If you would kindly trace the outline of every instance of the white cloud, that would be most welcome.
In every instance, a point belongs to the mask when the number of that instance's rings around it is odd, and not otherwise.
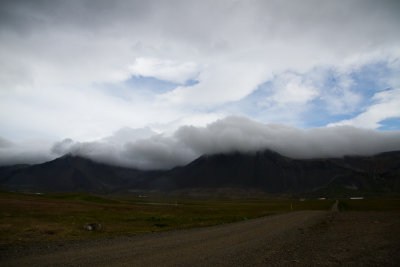
[[[327,104],[326,109],[332,114],[347,114],[358,110],[362,98],[361,95],[352,91],[348,88],[343,88],[337,87],[333,88],[331,92],[324,95],[322,98]]]
[[[334,126],[349,125],[357,127],[370,128],[375,129],[381,126],[380,122],[386,119],[391,118],[396,118],[400,117],[400,89],[394,89],[376,93],[371,99],[375,102],[368,107],[367,107],[365,111],[355,117],[351,119],[345,120],[339,122],[333,123],[328,124],[328,126]]]
[[[199,66],[192,62],[179,62],[172,60],[163,60],[156,58],[137,58],[134,63],[129,68],[132,74],[138,76],[143,76],[154,77],[158,79],[177,83],[182,84],[191,79],[195,79],[199,72]]]
[[[176,133],[176,137],[199,154],[212,154],[216,153],[237,151],[242,152],[251,152],[266,149],[270,149],[287,156],[298,158],[331,157],[335,157],[354,154],[364,155],[368,155],[385,151],[400,149],[400,132],[382,132],[371,130],[365,130],[347,126],[327,128],[314,128],[307,130],[300,129],[280,124],[261,124],[242,117],[230,117],[218,121],[204,128],[194,127],[182,127]]]
[[[180,86],[175,89],[160,96],[159,100],[169,102],[173,104],[179,104],[185,106],[211,106],[233,101],[237,101],[245,97],[257,88],[257,86],[263,82],[269,77],[269,73],[263,67],[257,68],[257,63],[251,63],[243,62],[239,64],[235,62],[224,62],[224,64],[216,64],[205,69],[197,78],[198,82],[197,84],[190,86]],[[253,71],[244,72],[245,69],[250,69]]]
[[[350,89],[355,84],[349,73],[350,71],[339,70],[334,73],[335,80],[335,84],[331,86],[321,94],[321,98],[326,104],[326,109],[329,113],[337,115],[338,114],[348,114],[353,112],[359,109],[362,98],[363,92],[356,92]]]
[[[349,73],[363,65],[379,61],[390,62],[394,68],[400,68],[395,63],[400,57],[398,26],[400,22],[399,5],[396,1],[292,1],[232,1],[228,0],[180,1],[161,1],[40,1],[33,4],[29,1],[2,1],[0,5],[0,112],[1,134],[10,139],[22,139],[45,134],[59,139],[69,136],[81,140],[99,139],[124,126],[136,128],[148,125],[171,124],[195,114],[226,114],[222,106],[242,99],[256,90],[259,85],[285,73],[292,72],[300,75],[310,72],[318,66],[337,68]],[[327,107],[333,113],[360,111],[359,92],[341,88],[338,94],[323,93],[314,83],[294,77],[282,87],[274,87],[271,100],[277,105],[298,105],[288,117],[297,117],[296,112],[318,96],[330,103]],[[131,75],[144,76],[181,84],[190,79],[196,79],[199,83],[188,86],[179,86],[171,91],[151,98],[144,98],[132,87],[130,97],[122,101],[115,98],[112,93],[100,92],[96,85],[107,84],[111,92],[131,77]],[[280,119],[281,111],[270,115]]]
[[[212,123],[218,120],[226,117],[226,114],[222,113],[211,112],[207,113],[199,113],[193,112],[195,113],[188,113],[184,116],[178,119],[168,123],[162,123],[154,124],[150,127],[159,133],[163,133],[167,135],[172,135],[176,130],[182,126],[191,126],[204,127],[211,123]]]
[[[306,81],[299,75],[292,74],[288,73],[289,74],[284,74],[278,77],[274,84],[274,88],[276,88],[275,93],[270,97],[267,100],[279,105],[305,104],[310,101],[316,98],[319,94],[318,90],[310,81]]]

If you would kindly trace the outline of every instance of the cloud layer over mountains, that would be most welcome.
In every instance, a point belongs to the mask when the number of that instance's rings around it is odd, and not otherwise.
[[[381,131],[344,126],[317,128],[306,130],[292,127],[281,124],[262,124],[243,117],[228,117],[203,127],[185,126],[181,127],[171,135],[158,134],[150,129],[136,129],[124,128],[106,138],[91,142],[79,142],[69,139],[53,143],[41,141],[34,141],[16,144],[0,138],[0,165],[6,165],[20,163],[38,163],[68,154],[83,156],[101,162],[114,165],[144,169],[166,169],[186,164],[200,156],[206,154],[227,153],[234,152],[251,153],[266,149],[270,149],[288,157],[297,158],[338,157],[345,155],[370,155],[387,151],[400,150],[400,131]]]

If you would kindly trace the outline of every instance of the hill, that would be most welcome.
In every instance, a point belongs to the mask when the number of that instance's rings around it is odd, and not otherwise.
[[[255,188],[271,193],[278,193],[293,192],[300,193],[311,192],[324,189],[324,192],[366,191],[371,192],[385,192],[400,191],[400,152],[390,152],[368,157],[353,157],[301,160],[288,158],[269,150],[251,154],[242,154],[238,153],[203,156],[184,167],[173,170],[164,177],[159,178],[172,189],[205,187],[210,188],[228,187],[239,188]]]
[[[31,165],[17,165],[0,168],[0,183],[2,189],[9,190],[43,192],[85,192],[106,193],[130,190],[152,190],[169,191],[202,188],[216,189],[223,188],[253,189],[271,193],[302,193],[317,192],[327,194],[379,193],[387,193],[400,192],[400,151],[389,152],[367,157],[357,156],[349,156],[341,158],[310,159],[304,160],[287,158],[275,152],[267,150],[251,154],[232,153],[228,154],[204,155],[185,166],[166,171],[144,171],[101,164],[88,159],[68,155],[43,164]]]
[[[128,188],[139,186],[146,180],[147,176],[151,177],[155,172],[146,172],[138,170],[107,165],[95,162],[89,159],[76,156],[66,155],[62,157],[42,164],[32,165],[18,165],[0,168],[0,183],[2,189],[9,190],[36,192],[82,192],[107,193],[124,190]]]

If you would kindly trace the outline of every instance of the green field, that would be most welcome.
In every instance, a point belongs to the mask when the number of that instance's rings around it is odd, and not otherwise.
[[[16,193],[0,192],[0,246],[6,246],[14,244],[25,244],[33,242],[61,241],[70,240],[113,237],[117,236],[198,227],[227,223],[280,213],[307,209],[328,210],[334,201],[330,200],[321,201],[317,200],[307,200],[303,201],[290,199],[244,199],[230,200],[222,199],[218,200],[162,198],[114,197],[104,197],[87,194],[50,194],[40,195]],[[84,224],[97,222],[102,225],[102,229],[97,231],[88,231],[84,229]]]

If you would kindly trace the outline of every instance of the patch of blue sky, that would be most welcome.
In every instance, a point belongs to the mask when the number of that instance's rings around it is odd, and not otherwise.
[[[330,69],[325,69],[326,75],[319,89],[322,97],[314,99],[310,104],[312,108],[304,115],[309,116],[310,127],[315,124],[322,126],[328,123],[352,118],[360,114],[370,105],[374,102],[373,96],[378,92],[392,89],[390,82],[394,76],[399,71],[389,68],[386,62],[379,62],[374,64],[365,65],[347,74],[350,81],[349,87],[345,88],[358,95],[360,98],[358,105],[353,109],[349,108],[347,112],[337,114],[329,112],[329,110],[325,108],[327,103],[323,98],[324,95],[330,94],[334,96],[340,97],[341,91],[333,91],[332,88],[338,88],[342,87],[340,74]],[[310,120],[314,117],[314,121]]]
[[[153,77],[135,76],[131,76],[129,79],[121,83],[115,84],[109,83],[101,84],[97,84],[96,87],[101,89],[108,95],[129,101],[133,96],[152,97],[155,95],[165,93],[174,89],[179,86],[189,86],[194,85],[199,82],[195,80],[189,80],[182,84],[166,81],[160,80]]]
[[[318,89],[320,95],[304,105],[299,116],[300,121],[296,126],[302,126],[302,128],[322,127],[332,123],[353,118],[365,111],[366,108],[373,103],[373,96],[380,91],[391,89],[390,79],[399,71],[389,68],[385,61],[363,66],[347,74],[345,78],[350,80],[349,86],[346,89],[359,96],[359,102],[353,107],[349,106],[341,112],[333,112],[329,108],[328,98],[324,97],[328,95],[334,98],[346,97],[341,89],[343,86],[343,75],[330,68],[320,69],[315,69],[308,73],[303,74],[295,73],[295,75],[301,75],[305,80],[312,79],[314,73],[318,72],[318,81],[311,81],[313,85]],[[273,120],[269,113],[276,111],[276,106],[268,100],[278,88],[274,88],[274,79],[262,84],[253,92],[243,99],[239,101],[222,105],[218,109],[223,110],[231,114],[246,116],[266,122],[278,122],[287,123],[284,121],[279,121],[280,115],[276,116],[278,120]],[[392,121],[388,120],[384,127],[388,128],[392,127],[396,127],[397,120]],[[291,105],[287,105],[285,109],[292,109]]]
[[[370,98],[376,93],[380,91],[391,89],[393,85],[389,83],[394,75],[398,75],[399,71],[394,69],[389,68],[387,62],[379,62],[374,64],[365,65],[358,70],[353,72],[349,75],[353,82],[351,89],[359,92],[363,92],[363,94],[366,98]]]
[[[127,89],[120,83],[116,84],[112,83],[98,83],[94,85],[94,87],[100,90],[105,94],[108,96],[110,96],[121,99],[126,101],[130,101],[131,99],[131,95]]]
[[[194,80],[189,80],[182,84],[168,81],[160,80],[153,77],[137,76],[130,76],[132,77],[124,82],[129,88],[131,88],[137,90],[143,90],[151,92],[155,94],[160,94],[165,93],[174,89],[179,86],[190,86],[194,85],[198,83],[198,81]]]
[[[347,89],[356,94],[360,97],[360,101],[353,109],[350,106],[347,111],[342,113],[332,113],[326,108],[327,104],[323,98],[316,98],[308,104],[310,108],[303,114],[303,119],[305,117],[306,127],[323,127],[330,123],[354,118],[363,112],[370,105],[374,103],[373,96],[378,92],[392,89],[389,82],[395,73],[395,70],[389,68],[385,62],[380,62],[374,64],[366,65],[348,74],[348,78],[350,79],[350,84]],[[318,88],[323,96],[325,94],[331,94],[334,96],[340,97],[340,90],[337,92],[332,92],[332,88],[336,88],[341,86],[341,79],[335,71],[327,69],[327,74],[321,88]]]
[[[181,85],[181,84],[176,83],[167,81],[160,80],[153,77],[135,76],[130,76],[132,77],[124,82],[124,83],[127,87],[132,89],[135,90],[140,90],[153,93],[155,94],[159,94],[167,92],[172,90],[177,87]]]
[[[199,83],[199,81],[191,79],[190,79],[186,81],[184,85],[183,83],[183,86],[191,86]]]
[[[207,110],[207,112],[213,112],[223,111],[231,115],[245,116],[254,119],[261,121],[266,122],[263,118],[263,114],[267,111],[266,105],[266,101],[267,97],[271,96],[272,90],[272,82],[268,81],[258,86],[259,87],[250,94],[244,98],[238,101],[230,102],[211,109]]]
[[[325,108],[325,101],[317,100],[311,101],[313,102],[307,105],[309,106],[301,115],[302,119],[304,128],[308,129],[318,127],[324,127],[331,123],[352,119],[363,112],[361,110],[357,110],[357,111],[344,114],[333,114]]]
[[[400,130],[400,117],[395,117],[397,118],[393,118],[387,119],[385,120],[380,122],[380,123],[382,126],[377,129],[382,130],[388,131],[393,130]]]

